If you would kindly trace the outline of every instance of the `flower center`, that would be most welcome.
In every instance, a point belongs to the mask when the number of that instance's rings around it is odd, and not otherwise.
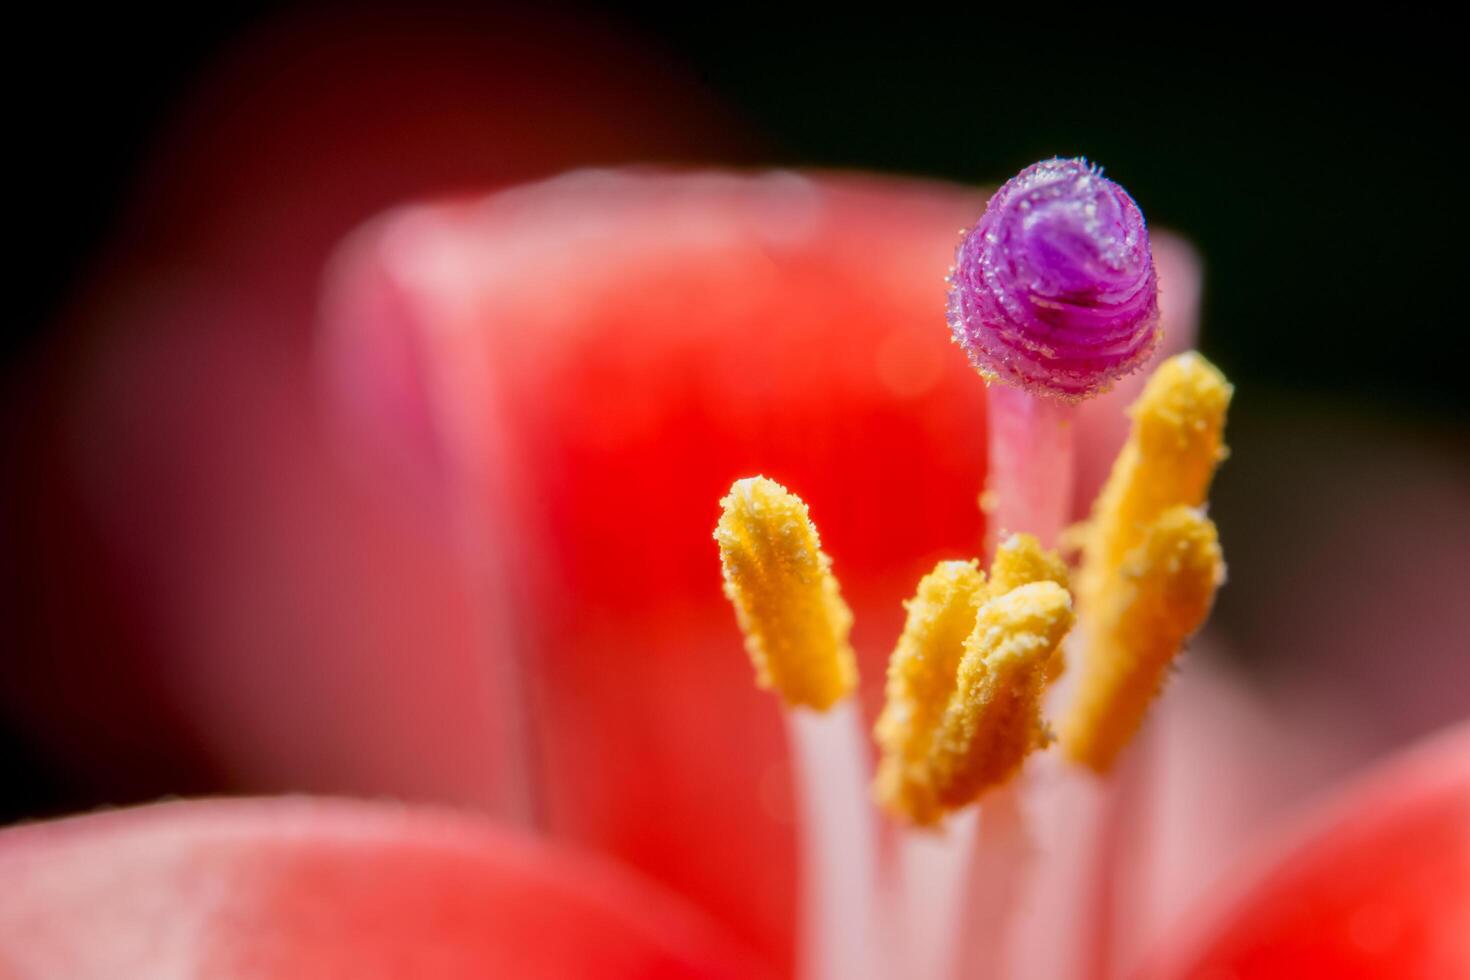
[[[948,303],[950,328],[984,378],[1014,386],[992,390],[989,408],[991,536],[998,540],[986,579],[977,560],[941,562],[920,581],[889,664],[885,706],[873,731],[881,754],[871,796],[898,826],[898,851],[883,865],[864,784],[869,762],[856,703],[857,671],[849,638],[852,620],[805,504],[785,487],[758,476],[733,484],[716,530],[726,585],[761,687],[773,688],[786,707],[803,815],[803,976],[809,980],[900,975],[928,980],[1003,972],[1005,911],[1029,860],[1021,807],[1027,758],[1055,741],[1043,715],[1046,690],[1065,670],[1061,644],[1078,621],[1083,656],[1058,728],[1073,782],[1109,774],[1165,680],[1168,667],[1207,615],[1224,570],[1216,528],[1200,508],[1223,451],[1222,431],[1232,388],[1215,368],[1194,353],[1161,364],[1133,408],[1133,427],[1087,524],[1065,535],[1082,542],[1074,605],[1067,565],[1052,550],[1071,512],[1072,402],[1097,393],[1147,360],[1159,335],[1155,271],[1142,215],[1128,194],[1081,160],[1048,160],[1028,168],[1001,188],[959,248]],[[1107,833],[1093,833],[1100,859],[1079,864],[1076,895],[1106,893],[1113,862]],[[1117,793],[1101,796],[1080,785],[1082,803],[1103,827],[1115,823]],[[957,906],[973,900],[992,911],[980,930],[956,909],[934,909],[934,894]],[[1100,902],[1090,934],[1096,958],[1106,959],[1108,902]],[[978,838],[974,819],[954,816],[984,798]],[[961,930],[986,937],[977,947],[960,942]]]

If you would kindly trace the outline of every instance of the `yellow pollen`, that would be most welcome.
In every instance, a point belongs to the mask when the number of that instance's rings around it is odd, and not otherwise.
[[[1044,551],[1033,536],[1013,535],[997,549],[988,584],[974,562],[942,561],[920,583],[914,598],[906,603],[907,622],[889,664],[885,706],[874,732],[882,753],[874,789],[875,797],[893,816],[918,825],[934,824],[950,809],[965,805],[984,789],[1009,777],[1026,753],[1040,744],[1039,698],[1071,618],[1066,566],[1055,553]],[[1036,620],[1020,614],[1054,609],[1058,595],[1062,612],[1051,626],[1059,630],[1039,671],[1017,669],[1019,653],[1035,654]],[[995,668],[986,667],[987,657],[999,650]],[[940,738],[948,738],[949,750],[939,752]]]
[[[1227,456],[1222,433],[1233,390],[1219,370],[1193,351],[1167,360],[1156,370],[1131,410],[1133,428],[1094,507],[1083,534],[1083,557],[1077,580],[1087,650],[1075,699],[1061,727],[1063,748],[1070,758],[1103,773],[1139,725],[1181,645],[1203,622],[1224,572],[1215,527],[1199,512],[1218,464]]]
[[[1031,750],[1044,745],[1049,738],[1040,716],[1040,700],[1046,685],[1046,664],[1073,623],[1071,595],[1053,581],[1025,584],[987,602],[981,609],[959,665],[955,689],[934,734],[929,757],[929,779],[938,802],[947,809],[960,807],[1013,776]]]
[[[1177,505],[1202,506],[1214,471],[1227,453],[1222,441],[1225,416],[1234,389],[1217,369],[1197,353],[1187,352],[1164,361],[1151,377],[1131,411],[1132,429],[1094,506],[1085,542],[1083,562],[1078,579],[1078,599],[1086,617],[1106,592],[1125,556],[1141,541],[1145,532],[1165,509]]]
[[[1068,587],[1069,579],[1066,565],[1056,553],[1043,549],[1034,535],[1014,533],[997,547],[990,569],[990,593],[997,596],[1025,584],[1042,581],[1050,581],[1064,588]]]
[[[848,640],[853,616],[843,600],[804,501],[764,476],[737,480],[721,503],[723,511],[714,535],[720,549],[726,594],[733,606],[761,687],[773,689],[789,707],[799,705],[823,711],[853,692],[858,680],[854,654]]]
[[[941,718],[954,687],[965,640],[973,630],[978,606],[986,599],[985,578],[974,562],[944,561],[920,581],[915,597],[905,603],[908,619],[888,666],[885,706],[874,731],[882,753],[875,784],[875,797],[890,811],[922,825],[934,822],[942,814],[928,786],[927,758],[933,732]]]
[[[1027,582],[1050,581],[1064,588],[1070,587],[1066,563],[1054,552],[1043,550],[1035,536],[1027,534],[1013,534],[997,548],[991,567],[991,595],[999,595]],[[1046,665],[1046,679],[1049,684],[1064,674],[1066,662],[1062,647],[1058,646]]]
[[[1061,742],[1068,757],[1101,773],[1109,770],[1117,756],[1141,724],[1148,707],[1166,679],[1169,666],[1188,638],[1204,623],[1225,571],[1215,525],[1197,509],[1180,505],[1164,512],[1145,533],[1143,541],[1125,558],[1103,607],[1087,611],[1097,619],[1088,629],[1089,648],[1079,689],[1061,727]]]

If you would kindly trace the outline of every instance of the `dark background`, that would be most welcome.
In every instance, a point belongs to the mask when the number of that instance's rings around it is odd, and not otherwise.
[[[686,67],[750,137],[736,163],[852,168],[932,176],[974,183],[999,181],[1039,157],[1086,154],[1131,191],[1153,223],[1187,233],[1206,259],[1205,346],[1251,400],[1323,399],[1343,412],[1367,410],[1444,441],[1459,466],[1466,460],[1464,368],[1452,352],[1463,331],[1464,164],[1450,144],[1464,124],[1450,100],[1456,65],[1445,47],[1451,34],[1433,23],[1367,24],[1355,36],[1328,38],[1315,29],[1295,35],[1270,22],[1222,23],[1215,12],[1149,18],[1148,28],[1100,21],[1106,13],[1015,22],[973,6],[966,13],[891,11],[881,18],[789,7],[783,15],[721,14],[704,5],[672,18],[646,10],[562,5],[561,15],[639,39],[672,63]],[[30,357],[58,342],[58,324],[112,233],[145,157],[201,74],[243,34],[280,11],[271,5],[196,5],[172,13],[36,14],[10,31],[7,229],[12,248],[2,376],[18,377]],[[92,791],[51,768],[0,718],[0,821],[94,805]]]
[[[706,5],[680,16],[635,9],[561,5],[563,15],[641,38],[673,62],[687,66],[755,137],[747,163],[845,167],[991,183],[1046,155],[1088,155],[1132,191],[1153,223],[1185,230],[1208,259],[1207,325],[1211,350],[1240,381],[1388,400],[1402,408],[1463,417],[1465,383],[1449,347],[1462,331],[1463,154],[1451,148],[1464,120],[1451,98],[1455,63],[1436,24],[1376,22],[1337,39],[1317,28],[1295,35],[1278,24],[1147,18],[1147,26],[1098,24],[1100,15],[1009,21],[981,8],[941,13],[889,11],[880,18],[794,7],[789,17],[721,14]],[[14,194],[8,208],[12,239],[25,244],[12,273],[10,354],[41,337],[107,232],[139,162],[197,76],[243,32],[278,12],[272,5],[227,5],[152,16],[96,15],[81,23],[57,14],[16,32],[11,124]]]

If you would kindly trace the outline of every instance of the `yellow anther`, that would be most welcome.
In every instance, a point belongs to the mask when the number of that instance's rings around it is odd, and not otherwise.
[[[1064,588],[1069,588],[1068,569],[1056,552],[1043,550],[1035,536],[1027,534],[1013,534],[997,548],[991,567],[990,588],[991,595],[1000,595],[1023,584],[1040,581],[1051,581]],[[1045,667],[1047,683],[1053,682],[1065,672],[1066,661],[1063,650],[1059,645]]]
[[[1216,467],[1226,454],[1222,439],[1225,416],[1233,389],[1217,369],[1197,353],[1190,352],[1170,358],[1157,368],[1131,410],[1133,428],[1092,511],[1078,583],[1078,598],[1086,618],[1102,604],[1120,565],[1163,511],[1176,505],[1201,506]]]
[[[1042,581],[1051,581],[1064,588],[1068,588],[1068,573],[1066,565],[1055,552],[1044,550],[1035,537],[1029,534],[1013,534],[997,547],[990,569],[990,591],[992,595],[1001,595],[1022,585]]]
[[[1016,772],[1029,752],[1045,743],[1048,737],[1040,716],[1040,700],[1045,687],[1045,665],[1074,622],[1070,594],[1053,581],[1025,584],[987,602],[980,610],[959,666],[955,689],[934,734],[929,756],[928,777],[936,798],[943,807],[954,808],[967,804],[987,789],[1003,782]]]
[[[737,480],[721,503],[723,512],[714,535],[721,552],[726,594],[732,603],[761,687],[773,688],[787,705],[802,705],[822,711],[853,692],[858,677],[849,638],[853,618],[843,599],[804,502],[770,479],[759,477]]]
[[[928,784],[927,758],[933,734],[953,691],[965,641],[975,627],[977,608],[986,597],[985,578],[974,562],[944,561],[920,581],[915,597],[905,603],[907,617],[904,629],[889,663],[885,705],[874,732],[883,754],[875,783],[875,796],[887,810],[921,825],[934,822],[941,814]]]
[[[1148,707],[1166,678],[1170,664],[1187,639],[1203,624],[1225,572],[1215,525],[1196,508],[1180,506],[1165,511],[1148,529],[1142,542],[1124,559],[1105,606],[1088,612],[1098,618],[1094,628],[1089,628],[1089,649],[1076,697],[1061,728],[1061,742],[1068,757],[1101,773],[1109,770],[1119,752],[1139,727]]]
[[[980,682],[978,661],[965,672],[961,665],[968,647],[978,643],[1001,643],[1007,638],[994,630],[1016,625],[1015,610],[1030,608],[1024,588],[1042,582],[1066,599],[1067,567],[1055,553],[1044,551],[1033,536],[1017,533],[1000,545],[992,562],[989,583],[974,562],[942,561],[921,581],[913,599],[906,602],[907,622],[889,664],[885,707],[874,732],[882,753],[875,785],[875,797],[893,816],[920,825],[935,823],[946,811],[974,799],[951,791],[942,800],[936,777],[954,780],[956,763],[951,754],[941,758],[942,770],[936,770],[936,741],[948,714],[953,711],[962,677],[968,677],[972,686]],[[1016,741],[1009,731],[990,728],[975,731],[975,738],[998,740],[992,749],[999,754],[1015,754]],[[976,759],[986,748],[978,742],[968,750]],[[977,639],[978,623],[988,623],[984,641]],[[1051,678],[1045,667],[1036,680],[1043,686]],[[1048,665],[1055,663],[1059,652],[1054,642]]]
[[[1086,525],[1077,593],[1085,631],[1085,656],[1075,697],[1060,727],[1067,756],[1100,772],[1110,768],[1119,751],[1136,730],[1183,642],[1201,625],[1224,573],[1215,527],[1199,511],[1216,468],[1226,454],[1221,437],[1233,389],[1220,372],[1195,352],[1167,359],[1153,374],[1132,410],[1133,428]]]

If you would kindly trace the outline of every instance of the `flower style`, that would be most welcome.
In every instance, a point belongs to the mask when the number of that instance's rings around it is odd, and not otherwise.
[[[373,420],[373,440],[432,487],[466,550],[466,575],[485,594],[479,658],[450,659],[427,637],[413,667],[445,696],[444,731],[471,738],[453,713],[484,696],[502,725],[481,739],[486,806],[511,820],[522,814],[558,844],[394,807],[295,803],[182,804],[6,833],[0,856],[0,963],[19,976],[107,974],[105,963],[156,965],[163,950],[176,975],[256,976],[346,967],[355,978],[440,967],[439,975],[730,975],[787,974],[793,961],[797,855],[777,713],[751,683],[710,568],[711,505],[738,476],[778,472],[810,502],[854,617],[851,639],[868,717],[873,717],[888,646],[904,629],[899,598],[960,541],[978,548],[986,527],[973,498],[986,472],[985,391],[936,328],[935,295],[956,228],[979,210],[973,195],[939,188],[832,178],[578,174],[475,202],[402,211],[363,231],[339,258],[324,350],[338,397],[355,421]],[[1441,864],[1464,814],[1464,772],[1420,763],[1393,792],[1374,794],[1383,834],[1413,815],[1430,851],[1400,854],[1398,872]],[[1091,499],[1126,433],[1122,407],[1140,393],[1134,377],[1077,411],[1078,499]],[[1445,950],[1423,941],[1457,884],[1444,878],[1438,892],[1400,892],[1395,931],[1371,920],[1372,953],[1411,972]],[[1192,266],[1180,245],[1155,236],[1166,346],[1188,346]],[[1158,976],[1182,976],[1260,952],[1248,932],[1223,930],[1231,944],[1172,949]],[[364,767],[396,751],[367,728],[357,733]],[[608,854],[644,880],[562,851],[566,846]],[[1273,884],[1249,910],[1290,902],[1294,883]],[[1293,881],[1343,861],[1342,852],[1319,851]],[[1078,923],[1055,921],[1054,941],[1068,944]]]

